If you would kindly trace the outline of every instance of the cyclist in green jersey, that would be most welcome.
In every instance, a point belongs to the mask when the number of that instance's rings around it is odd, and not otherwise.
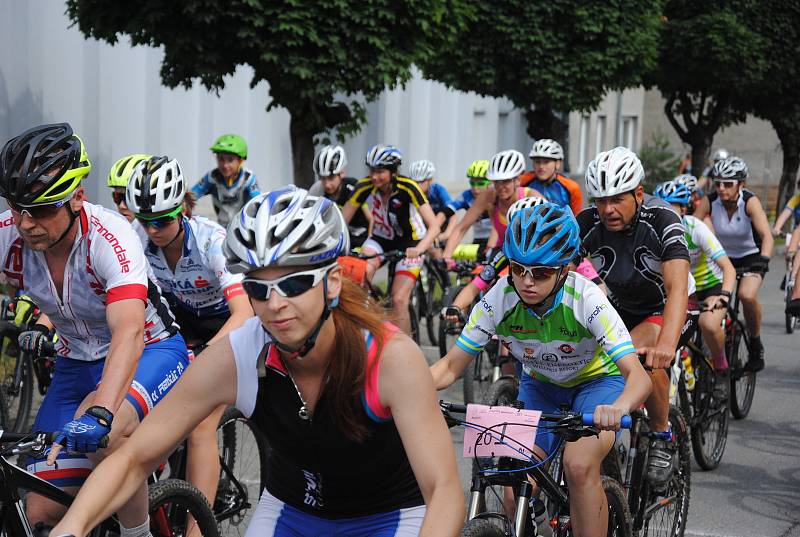
[[[722,323],[736,280],[736,270],[716,237],[707,225],[696,217],[687,214],[692,202],[692,190],[678,179],[661,184],[653,194],[669,203],[682,217],[690,259],[690,269],[696,283],[696,295],[698,300],[705,303],[707,310],[700,313],[699,324],[704,341],[708,346],[713,358],[714,367],[723,378],[728,375],[728,365],[725,353],[725,340]],[[727,386],[727,382],[720,382],[719,386]]]
[[[601,486],[600,467],[614,440],[613,430],[619,430],[621,418],[640,405],[650,393],[651,383],[639,361],[629,333],[603,292],[590,280],[568,269],[580,252],[579,226],[569,209],[546,203],[518,211],[511,216],[503,249],[510,262],[511,276],[496,283],[473,309],[467,324],[453,349],[430,368],[437,388],[442,390],[460,377],[476,354],[496,335],[522,365],[519,399],[530,409],[556,413],[565,405],[574,411],[594,413],[595,424],[605,431],[597,437],[585,438],[565,446],[564,466],[569,487],[572,522],[576,535],[596,537],[607,535],[607,503]],[[537,454],[542,457],[556,449],[556,440],[551,433],[539,432],[535,441]]]

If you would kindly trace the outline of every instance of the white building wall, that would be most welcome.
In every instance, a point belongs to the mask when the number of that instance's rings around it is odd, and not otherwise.
[[[108,205],[112,202],[104,187],[107,172],[116,159],[133,151],[175,156],[193,182],[215,163],[208,149],[217,135],[232,131],[245,137],[251,150],[247,165],[257,172],[262,189],[272,188],[292,181],[288,112],[280,108],[267,112],[268,87],[264,82],[250,90],[251,69],[243,67],[226,80],[226,88],[217,96],[200,88],[169,90],[161,86],[159,73],[162,51],[144,47],[131,48],[123,38],[116,46],[85,39],[76,27],[70,27],[63,3],[53,0],[0,0],[0,141],[4,141],[30,127],[45,122],[69,121],[85,141],[94,168],[86,185],[90,198]],[[351,163],[349,173],[356,176],[366,173],[362,158],[369,146],[378,142],[394,143],[403,150],[406,163],[425,157],[435,162],[441,182],[453,192],[466,188],[464,173],[471,160],[489,157],[500,149],[515,148],[527,154],[532,141],[526,134],[524,118],[509,102],[448,90],[441,84],[421,79],[418,74],[404,88],[388,91],[368,108],[368,121],[360,133],[344,142]]]

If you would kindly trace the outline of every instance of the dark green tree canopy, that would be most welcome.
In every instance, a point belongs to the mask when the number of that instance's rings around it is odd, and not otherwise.
[[[313,179],[310,165],[313,154],[313,137],[336,127],[343,133],[356,131],[365,116],[363,101],[376,98],[383,90],[403,83],[411,77],[411,64],[424,62],[456,38],[472,8],[470,4],[451,0],[328,0],[324,2],[313,0],[182,0],[178,1],[142,0],[119,2],[112,0],[67,0],[67,13],[84,34],[113,44],[123,35],[128,35],[135,45],[161,46],[165,49],[161,75],[165,85],[190,87],[197,79],[208,89],[224,88],[226,74],[231,75],[240,64],[254,68],[253,86],[263,79],[269,83],[270,107],[283,106],[292,116],[291,131],[296,180]]]
[[[526,111],[534,107],[543,110],[571,111],[575,110],[588,111],[597,107],[607,91],[640,85],[642,74],[653,68],[656,57],[658,28],[660,24],[661,2],[650,0],[564,0],[557,2],[532,2],[528,0],[488,0],[476,3],[477,15],[463,31],[455,43],[421,64],[426,76],[463,91],[473,91],[486,96],[507,97],[519,108]]]

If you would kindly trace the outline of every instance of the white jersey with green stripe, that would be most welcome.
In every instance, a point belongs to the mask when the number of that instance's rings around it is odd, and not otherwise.
[[[723,271],[715,261],[726,254],[718,239],[706,224],[697,218],[690,215],[686,215],[682,217],[685,230],[685,236],[689,252],[691,268],[691,274],[695,280],[697,290],[701,291],[722,283]]]
[[[506,277],[502,278],[490,289],[473,309],[466,325],[455,345],[470,354],[478,354],[495,334],[513,356],[521,362],[525,372],[534,378],[565,387],[572,387],[606,376],[617,376],[621,374],[616,363],[620,358],[635,351],[629,332],[603,292],[590,280],[574,272],[569,272],[564,285],[557,294],[553,307],[541,318],[524,304]]]

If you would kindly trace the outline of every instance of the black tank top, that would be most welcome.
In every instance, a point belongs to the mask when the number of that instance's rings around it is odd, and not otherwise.
[[[380,405],[377,390],[378,369],[380,361],[372,335],[364,335],[369,354],[366,384],[359,409],[368,426],[369,435],[362,444],[348,439],[333,422],[324,392],[317,403],[311,421],[299,418],[301,401],[292,382],[262,326],[257,316],[229,335],[237,365],[237,407],[264,432],[272,448],[267,467],[267,491],[287,504],[314,515],[327,518],[350,518],[423,505],[423,499],[390,412]],[[266,366],[258,368],[259,361]]]

